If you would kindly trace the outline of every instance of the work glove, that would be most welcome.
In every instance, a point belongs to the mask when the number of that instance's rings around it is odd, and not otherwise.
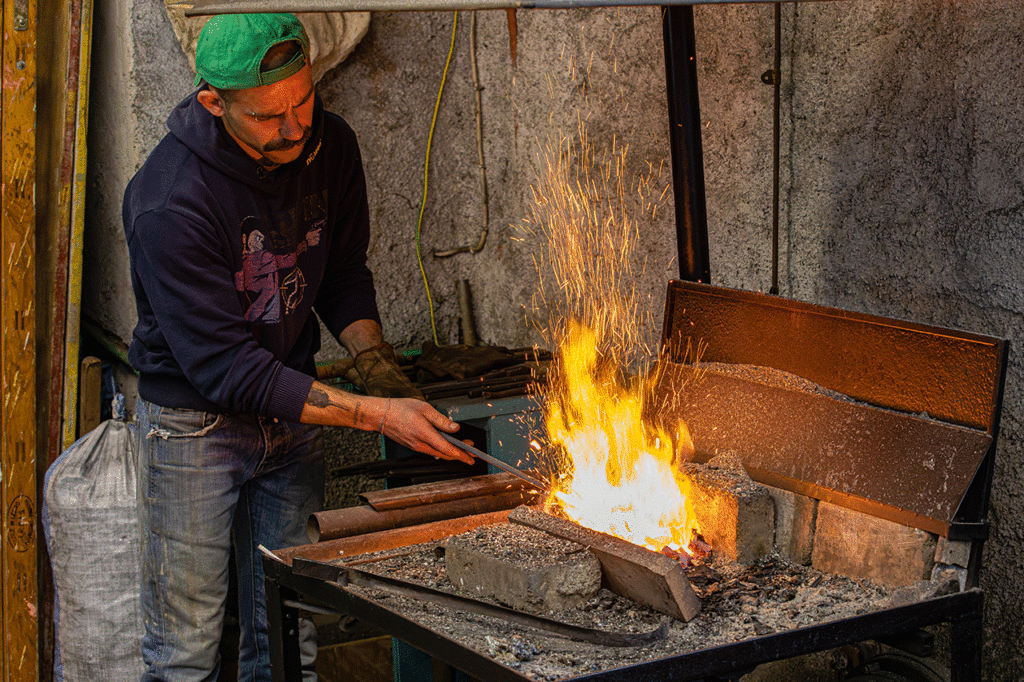
[[[346,374],[346,378],[369,395],[380,397],[423,399],[423,394],[412,383],[400,369],[392,346],[387,343],[382,343],[358,353],[355,357],[353,366]]]
[[[422,383],[447,379],[462,379],[481,375],[491,370],[513,365],[523,361],[523,354],[513,353],[506,348],[497,346],[469,346],[465,345],[439,346],[427,341],[423,346],[422,355],[416,360],[417,379]]]

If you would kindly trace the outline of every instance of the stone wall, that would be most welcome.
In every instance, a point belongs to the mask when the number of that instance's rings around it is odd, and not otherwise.
[[[1024,671],[1024,657],[1016,647],[1024,606],[1019,590],[1024,540],[1024,488],[1017,474],[1021,464],[1021,316],[1024,309],[1024,165],[1024,85],[1021,80],[1024,6],[1015,0],[849,0],[784,4],[780,294],[806,301],[1006,337],[1011,340],[1011,356],[991,511],[993,538],[987,543],[982,581],[988,599],[986,680],[1017,680]],[[489,234],[482,252],[437,260],[429,252],[478,241],[482,217],[467,13],[460,14],[456,47],[433,139],[430,184],[421,236],[440,342],[457,340],[456,281],[469,280],[479,336],[484,342],[517,345],[539,340],[546,314],[532,307],[538,279],[531,265],[543,242],[518,228],[530,213],[530,186],[541,169],[537,144],[561,133],[575,137],[583,120],[591,147],[600,153],[629,144],[628,173],[654,174],[661,188],[669,182],[660,17],[658,8],[518,12],[518,62],[513,68],[504,11],[480,13],[477,46],[489,195]],[[371,253],[387,335],[398,345],[417,345],[432,336],[429,310],[414,251],[427,136],[452,30],[452,13],[374,13],[369,33],[349,58],[319,84],[327,106],[347,118],[360,137],[367,171],[374,232]],[[191,75],[159,0],[97,0],[91,121],[85,311],[126,340],[135,321],[119,218],[120,194],[128,178],[163,133],[162,119],[189,90]],[[771,90],[759,78],[772,62],[772,4],[697,6],[696,18],[713,283],[742,289],[767,290],[771,283]],[[647,272],[638,282],[650,314],[659,319],[666,281],[677,272],[670,196],[642,222]]]

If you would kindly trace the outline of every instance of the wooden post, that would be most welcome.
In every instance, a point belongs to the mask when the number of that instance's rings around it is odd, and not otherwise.
[[[0,263],[3,285],[0,296],[3,324],[1,348],[3,410],[0,419],[0,459],[3,469],[0,497],[3,510],[0,584],[2,653],[0,675],[4,681],[34,682],[38,681],[38,608],[36,459],[35,212],[36,0],[13,0],[3,2],[2,61],[2,97],[0,101],[0,155],[2,159],[2,181],[0,185]]]
[[[78,427],[77,434],[79,438],[97,427],[101,420],[102,364],[99,358],[90,356],[82,359],[81,363],[79,393]]]

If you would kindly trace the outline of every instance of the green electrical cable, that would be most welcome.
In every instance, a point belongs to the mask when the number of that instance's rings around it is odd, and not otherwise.
[[[433,304],[428,279],[424,268],[421,249],[421,231],[428,190],[430,152],[440,104],[444,89],[450,64],[454,51],[458,18],[458,10],[453,14],[453,25],[450,46],[433,112],[432,120],[428,136],[424,167],[423,194],[416,229],[416,256],[427,296],[433,340],[435,345],[439,345]]]

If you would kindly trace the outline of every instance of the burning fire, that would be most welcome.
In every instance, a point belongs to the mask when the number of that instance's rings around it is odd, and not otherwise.
[[[639,221],[629,209],[632,205],[650,223],[667,187],[651,165],[646,176],[631,172],[624,147],[613,146],[603,157],[592,150],[582,121],[575,136],[549,144],[541,176],[534,188],[534,213],[528,233],[546,238],[546,249],[536,258],[541,280],[536,308],[549,343],[558,347],[559,364],[549,377],[546,416],[547,439],[557,454],[553,467],[558,473],[547,505],[582,525],[655,550],[687,550],[696,527],[692,504],[688,500],[689,483],[677,470],[678,457],[693,450],[685,423],[657,426],[645,418],[645,408],[657,380],[646,369],[655,355],[653,297],[640,289],[647,264],[639,246]],[[642,378],[626,379],[627,370]]]
[[[676,471],[677,448],[692,448],[685,424],[679,421],[674,435],[644,422],[644,388],[622,385],[615,367],[601,360],[597,336],[593,330],[573,322],[560,350],[562,364],[556,389],[548,399],[546,422],[549,441],[564,455],[567,470],[555,484],[549,503],[558,507],[565,516],[588,527],[658,551],[666,547],[685,551],[697,529],[692,504],[688,499],[689,481]]]

